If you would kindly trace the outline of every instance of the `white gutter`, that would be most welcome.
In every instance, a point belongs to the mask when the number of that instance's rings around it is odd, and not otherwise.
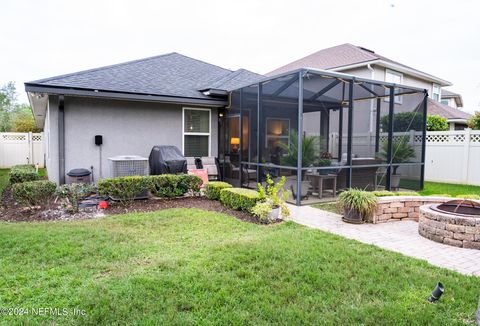
[[[372,98],[372,100],[370,100],[370,111],[369,130],[371,134],[374,131],[373,128],[375,112],[375,106],[374,108],[375,102]],[[371,72],[371,77],[370,79],[374,80],[375,78],[375,72],[374,67],[373,69],[370,63],[368,64],[367,65],[367,70],[368,68]],[[372,92],[374,87],[372,84]]]

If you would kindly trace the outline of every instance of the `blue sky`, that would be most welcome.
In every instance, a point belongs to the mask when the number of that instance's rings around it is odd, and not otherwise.
[[[0,4],[0,27],[2,31],[2,41],[0,47],[0,85],[12,80],[16,82],[21,101],[27,101],[22,82],[174,51],[231,69],[244,68],[263,73],[323,48],[347,42],[374,50],[378,53],[454,83],[450,89],[463,94],[466,111],[480,110],[480,21],[477,16],[480,11],[480,2],[467,0],[448,1],[374,0],[352,1],[347,0],[327,1],[237,0],[171,1],[101,1],[42,1],[2,0]]]

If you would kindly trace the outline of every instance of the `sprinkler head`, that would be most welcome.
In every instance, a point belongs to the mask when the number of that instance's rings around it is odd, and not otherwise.
[[[438,282],[433,290],[431,295],[428,299],[429,302],[433,303],[440,299],[440,298],[444,292],[444,287],[442,283],[440,282]]]

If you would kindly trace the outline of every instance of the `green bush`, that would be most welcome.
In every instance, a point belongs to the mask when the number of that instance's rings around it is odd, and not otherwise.
[[[394,195],[397,196],[422,196],[419,193],[411,191],[398,191],[400,192],[395,192]]]
[[[447,119],[444,117],[437,115],[428,115],[427,118],[427,131],[448,131],[449,128]]]
[[[225,188],[220,191],[220,200],[223,205],[227,207],[232,209],[245,211],[250,212],[256,204],[261,198],[258,192],[254,190],[241,188]]]
[[[129,176],[125,177],[121,177],[104,179],[97,181],[98,193],[101,195],[107,196],[113,199],[123,201],[121,202],[131,201],[139,197],[143,197],[148,196],[148,192],[151,187],[151,180],[149,177],[141,176]]]
[[[89,184],[77,183],[67,184],[61,186],[57,188],[56,193],[57,196],[64,199],[66,202],[66,206],[71,208],[72,212],[78,212],[79,208],[79,204],[81,200],[87,197],[93,190],[93,186]]]
[[[12,167],[9,174],[9,179],[11,184],[19,183],[23,182],[39,180],[40,178],[39,174],[36,171],[35,167],[32,165],[17,165],[13,167]]]
[[[468,120],[468,127],[475,130],[480,130],[480,111],[476,111],[474,115]]]
[[[432,194],[427,196],[431,197],[452,197],[452,195],[448,194]]]
[[[228,183],[219,181],[213,181],[208,183],[207,183],[205,187],[205,193],[207,198],[211,200],[219,200],[220,198],[220,193],[222,189],[228,188],[232,188],[232,185]]]
[[[480,195],[472,194],[464,194],[460,195],[457,195],[456,198],[471,199],[476,200],[480,200]]]
[[[394,122],[394,132],[405,132],[410,130],[414,130],[419,131],[423,130],[423,114],[416,112],[402,112],[394,114],[393,118]],[[390,116],[386,115],[381,118],[380,122],[383,132],[389,132],[389,117]]]
[[[382,191],[372,191],[371,193],[377,197],[392,196],[420,196],[420,194],[416,192],[404,191],[395,192],[384,190],[380,190]]]
[[[183,174],[179,175],[167,174],[162,175],[149,176],[148,178],[150,181],[151,188],[150,189],[153,194],[158,197],[178,197],[184,195],[190,191],[194,193],[198,193],[201,185],[203,181],[200,177],[192,175]]]
[[[183,194],[190,192],[194,194],[198,194],[200,192],[200,188],[203,183],[203,181],[201,177],[195,175],[181,174],[176,176],[180,177],[179,178],[179,182],[178,184],[179,188],[183,191]]]
[[[14,199],[23,204],[30,205],[40,205],[48,203],[53,196],[55,192],[56,188],[56,184],[53,182],[45,180],[40,180],[36,181],[30,181],[18,183],[12,185],[12,192]]]
[[[392,191],[383,190],[381,191],[374,191],[370,192],[375,196],[378,197],[391,196],[395,196],[395,193],[391,192]]]

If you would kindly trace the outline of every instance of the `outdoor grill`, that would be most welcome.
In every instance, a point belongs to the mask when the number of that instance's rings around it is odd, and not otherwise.
[[[182,155],[181,151],[175,146],[157,145],[152,148],[149,158],[150,170],[150,175],[170,174],[187,173],[187,162],[186,158]]]

